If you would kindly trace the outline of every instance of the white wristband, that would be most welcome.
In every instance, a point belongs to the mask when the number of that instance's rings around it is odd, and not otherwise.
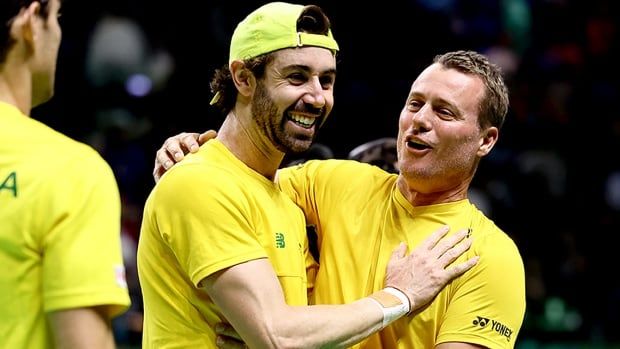
[[[383,313],[382,329],[384,328],[392,322],[410,312],[410,303],[408,297],[401,291],[392,287],[387,287],[382,290],[368,296],[379,305]]]

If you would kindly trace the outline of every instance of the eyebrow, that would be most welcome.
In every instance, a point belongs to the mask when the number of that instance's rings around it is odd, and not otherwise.
[[[309,66],[305,65],[297,64],[292,64],[294,65],[289,65],[284,67],[285,70],[302,70],[306,72],[311,72],[312,70]],[[331,68],[320,72],[319,75],[336,75],[336,68]]]

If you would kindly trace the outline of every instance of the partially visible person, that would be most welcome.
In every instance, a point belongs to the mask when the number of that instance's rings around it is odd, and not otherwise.
[[[439,241],[449,230],[441,227],[408,256],[404,243],[394,247],[390,262],[380,266],[387,270],[380,289],[350,300],[344,305],[307,306],[307,292],[312,286],[316,264],[309,254],[303,212],[272,181],[286,153],[301,152],[309,148],[319,128],[332,109],[338,45],[332,35],[328,19],[320,8],[277,2],[261,6],[239,23],[232,36],[229,61],[216,75],[212,86],[217,92],[213,102],[227,113],[218,135],[161,178],[146,201],[138,248],[138,271],[143,292],[145,316],[143,344],[144,348],[195,347],[216,347],[216,324],[227,320],[251,348],[288,348],[345,347],[355,343],[429,302],[447,283],[472,267],[478,259],[473,255],[457,264],[451,263],[472,245],[463,230]],[[358,217],[352,214],[349,219],[354,222]]]
[[[397,144],[399,174],[389,174],[375,166],[348,160],[309,161],[302,165],[278,170],[277,183],[304,211],[309,223],[316,226],[320,251],[320,265],[311,302],[315,304],[335,304],[350,301],[381,288],[385,267],[393,247],[405,240],[409,246],[417,246],[428,230],[443,224],[468,228],[475,240],[470,251],[462,259],[475,254],[481,257],[475,269],[456,279],[440,292],[430,305],[415,316],[401,319],[361,343],[360,348],[513,348],[525,314],[525,279],[523,262],[517,247],[507,235],[469,201],[468,190],[479,163],[492,149],[496,143],[508,109],[508,92],[499,70],[482,55],[471,51],[456,51],[439,55],[414,81],[400,116]],[[154,173],[161,173],[173,163],[183,157],[183,153],[197,146],[197,134],[187,133],[182,136],[170,137],[157,153]],[[200,144],[215,133],[211,131],[199,138]],[[178,154],[175,160],[170,154]]]
[[[387,172],[394,173],[398,173],[397,146],[396,147],[397,142],[396,138],[388,137],[377,139],[361,144],[350,151],[347,157],[348,159],[371,164],[381,168]]]
[[[122,263],[120,239],[120,200],[114,176],[109,166],[92,148],[69,138],[30,117],[31,108],[45,102],[53,96],[56,61],[61,38],[61,30],[58,22],[61,0],[3,0],[0,5],[0,127],[0,262],[3,270],[0,276],[0,347],[5,348],[70,348],[115,348],[110,319],[127,309],[130,303]]]

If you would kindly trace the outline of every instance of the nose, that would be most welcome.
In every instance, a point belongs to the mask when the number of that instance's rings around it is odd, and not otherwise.
[[[424,132],[429,131],[432,127],[431,119],[433,111],[431,104],[424,104],[419,110],[413,113],[412,120],[412,126],[415,131],[420,132]]]
[[[326,99],[324,93],[326,93],[322,86],[318,76],[314,76],[307,82],[307,91],[304,95],[303,100],[306,103],[311,105],[316,108],[323,108],[326,103]]]

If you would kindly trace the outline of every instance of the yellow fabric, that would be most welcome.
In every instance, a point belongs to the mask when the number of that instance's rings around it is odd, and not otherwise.
[[[217,140],[211,140],[164,175],[153,190],[146,203],[138,250],[138,267],[143,293],[145,312],[143,348],[215,348],[215,336],[213,328],[221,319],[221,313],[198,284],[206,277],[216,272],[246,261],[267,257],[274,267],[289,305],[307,305],[306,256],[309,256],[303,213],[276,185],[245,165]]]
[[[242,21],[238,24],[231,39],[229,61],[250,59],[267,53],[282,49],[306,46],[314,46],[329,49],[334,52],[340,49],[329,28],[327,35],[304,33],[297,33],[297,21],[304,8],[302,5],[279,2],[271,2],[260,7],[251,13]]]
[[[124,276],[120,244],[120,201],[113,173],[105,161],[91,148],[75,141],[24,115],[11,105],[0,103],[0,267],[0,340],[2,348],[52,348],[53,344],[46,320],[45,312],[85,306],[106,305],[110,316],[116,315],[127,308],[130,302]]]
[[[325,161],[310,161],[303,165],[281,170],[278,176],[279,185],[306,211],[308,223],[316,225],[320,250],[320,266],[311,303],[322,304],[348,303],[371,294],[383,288],[386,266],[393,249],[402,241],[407,243],[410,251],[444,223],[452,227],[450,234],[464,228],[472,228],[473,247],[457,261],[461,262],[475,255],[481,256],[478,265],[443,289],[433,303],[416,316],[408,316],[398,320],[379,333],[370,337],[355,347],[362,348],[432,348],[437,344],[452,341],[474,343],[492,348],[512,348],[523,320],[525,308],[524,269],[518,249],[511,239],[467,200],[430,206],[412,207],[396,187],[396,175],[389,174],[376,167],[351,161],[329,160]]]

